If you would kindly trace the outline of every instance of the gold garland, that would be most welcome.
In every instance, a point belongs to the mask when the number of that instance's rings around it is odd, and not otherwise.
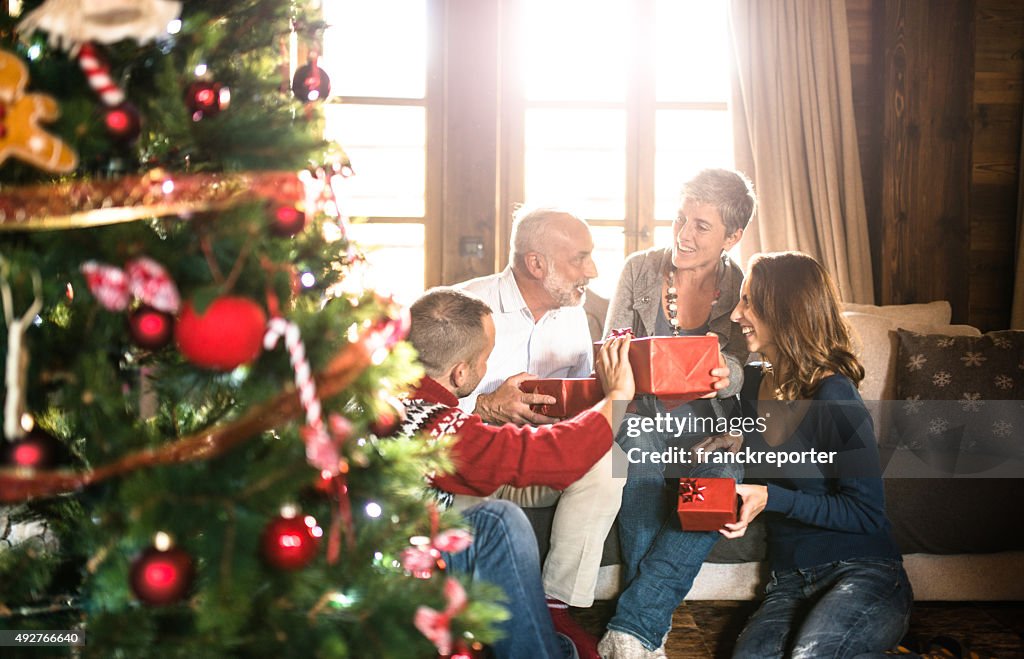
[[[306,198],[304,185],[295,172],[267,172],[172,174],[162,169],[155,169],[143,175],[101,180],[72,180],[48,184],[14,187],[0,186],[0,231],[38,231],[93,227],[167,216],[188,216],[192,214],[224,209],[264,199],[273,199],[295,203]]]

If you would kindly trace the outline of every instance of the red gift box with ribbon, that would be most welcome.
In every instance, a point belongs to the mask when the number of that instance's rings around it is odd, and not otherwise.
[[[637,393],[651,394],[683,401],[699,398],[714,391],[713,380],[710,371],[719,366],[719,346],[717,336],[682,336],[678,337],[653,337],[635,338],[630,341],[629,358],[634,377]],[[621,335],[629,330],[616,330],[611,333],[610,338]],[[602,343],[595,343],[595,356]]]
[[[604,398],[604,394],[600,381],[596,378],[547,378],[523,381],[520,385],[521,392],[530,393],[538,393],[552,396],[556,399],[556,403],[548,405],[533,405],[532,410],[550,417],[563,418],[571,417],[594,406]]]
[[[726,523],[734,523],[738,520],[739,502],[737,497],[735,480],[730,478],[682,478],[679,483],[678,514],[682,529],[686,531],[717,531]]]

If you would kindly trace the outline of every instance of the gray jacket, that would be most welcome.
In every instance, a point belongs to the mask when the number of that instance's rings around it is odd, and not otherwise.
[[[614,293],[610,301],[604,327],[605,337],[613,329],[630,327],[637,337],[652,336],[661,302],[662,284],[670,268],[671,248],[653,248],[648,250],[634,253],[627,258]],[[724,254],[722,276],[719,283],[720,297],[709,318],[709,330],[718,334],[720,347],[730,370],[730,386],[718,393],[720,398],[738,394],[743,384],[743,367],[749,354],[739,325],[728,318],[738,302],[743,275],[741,269]]]

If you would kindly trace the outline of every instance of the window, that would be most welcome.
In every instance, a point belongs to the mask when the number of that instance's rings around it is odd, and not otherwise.
[[[426,286],[427,167],[427,0],[323,0],[323,17],[330,26],[324,33],[322,66],[331,77],[332,91],[325,108],[325,137],[341,144],[350,159],[355,175],[344,180],[341,192],[342,211],[352,219],[348,232],[367,256],[366,285],[410,303]]]
[[[409,300],[426,287],[491,272],[506,259],[512,210],[516,204],[567,206],[591,223],[600,277],[591,285],[598,294],[610,296],[625,256],[635,250],[668,243],[681,184],[703,166],[732,166],[726,0],[507,0],[501,3],[430,0],[321,0],[327,22],[322,65],[332,78],[332,94],[325,107],[328,136],[346,148],[356,175],[345,181],[343,211],[354,219],[351,232],[380,273],[374,284]],[[462,252],[459,240],[484,235],[485,261]],[[463,178],[478,163],[483,176]],[[494,79],[478,79],[493,69]]]
[[[591,285],[598,294],[610,297],[626,253],[656,245],[667,245],[682,183],[703,167],[733,166],[728,70],[729,46],[725,0],[521,0],[511,17],[513,53],[519,64],[507,87],[508,148],[522,150],[522,154],[509,153],[508,199],[532,205],[564,205],[584,216],[592,225],[599,276]]]

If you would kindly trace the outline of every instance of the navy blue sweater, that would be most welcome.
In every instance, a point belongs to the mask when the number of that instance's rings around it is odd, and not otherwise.
[[[848,559],[867,558],[900,559],[901,555],[891,535],[885,508],[878,451],[871,418],[853,382],[841,374],[824,378],[793,435],[779,446],[769,447],[760,431],[746,433],[745,444],[753,451],[788,452],[798,451],[835,452],[832,464],[796,464],[760,469],[761,478],[748,478],[747,482],[762,482],[769,490],[765,518],[768,528],[769,561],[773,570],[806,568]],[[741,397],[744,416],[758,417],[757,394],[762,377],[759,365],[747,365]]]

